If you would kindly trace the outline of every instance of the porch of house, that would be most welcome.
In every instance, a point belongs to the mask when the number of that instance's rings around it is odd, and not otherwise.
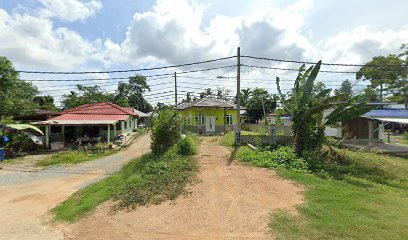
[[[46,124],[40,126],[45,134],[43,142],[46,148],[50,148],[55,150],[71,146],[77,144],[92,144],[106,142],[104,143],[116,142],[121,144],[126,142],[130,137],[133,130],[137,128],[137,121],[119,121],[113,124]]]

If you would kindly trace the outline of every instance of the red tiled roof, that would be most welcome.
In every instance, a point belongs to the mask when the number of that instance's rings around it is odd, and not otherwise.
[[[75,120],[79,121],[86,120],[94,121],[109,120],[116,120],[114,121],[122,120],[126,120],[130,115],[135,116],[139,116],[131,110],[126,108],[121,107],[115,104],[108,102],[104,102],[102,103],[86,104],[70,109],[66,110],[59,116],[49,119],[50,121]]]
[[[114,115],[112,114],[108,115],[88,114],[72,114],[68,113],[66,114],[65,114],[49,119],[50,121],[67,120],[125,120],[130,116],[128,115]]]
[[[84,114],[89,115],[87,114],[96,115],[130,115],[137,116],[137,114],[133,112],[134,111],[127,108],[124,108],[112,103],[108,102],[103,102],[101,103],[86,104],[76,107],[77,108],[68,109],[61,113],[64,115],[69,113],[72,114]]]

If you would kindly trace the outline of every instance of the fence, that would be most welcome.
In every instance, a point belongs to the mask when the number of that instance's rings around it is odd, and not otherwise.
[[[265,145],[288,145],[292,143],[293,139],[293,135],[290,127],[271,125],[246,124],[245,124],[243,124],[241,128],[243,131],[241,134],[241,144],[246,144],[248,143],[258,145],[260,144]]]

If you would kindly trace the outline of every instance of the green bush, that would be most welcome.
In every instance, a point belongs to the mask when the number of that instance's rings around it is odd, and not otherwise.
[[[181,140],[177,143],[177,153],[184,156],[193,155],[196,153],[196,150],[192,139],[189,136]]]
[[[166,109],[168,110],[163,110],[159,112],[157,118],[153,119],[154,125],[152,132],[152,139],[151,148],[154,155],[159,155],[164,153],[174,145],[181,139],[181,135],[179,127],[181,123],[179,118],[177,114],[174,110],[170,110]]]
[[[288,169],[292,169],[296,171],[306,171],[308,168],[308,166],[304,159],[297,157],[293,150],[293,148],[288,146],[281,146],[273,150],[269,150],[261,149],[254,151],[246,147],[245,148],[241,148],[237,155],[237,159],[247,162],[258,167],[271,168],[283,167]]]
[[[158,204],[166,200],[173,200],[187,191],[185,187],[195,179],[195,174],[198,169],[195,161],[190,157],[182,156],[177,154],[178,148],[175,146],[162,155],[158,156],[153,155],[140,161],[136,161],[124,168],[123,177],[124,183],[116,197],[116,199],[120,200],[119,207],[124,208],[133,208],[141,205]]]

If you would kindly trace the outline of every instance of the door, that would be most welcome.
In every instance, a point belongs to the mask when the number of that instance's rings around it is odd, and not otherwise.
[[[207,116],[206,119],[206,132],[215,132],[215,123],[216,119],[215,116]]]

